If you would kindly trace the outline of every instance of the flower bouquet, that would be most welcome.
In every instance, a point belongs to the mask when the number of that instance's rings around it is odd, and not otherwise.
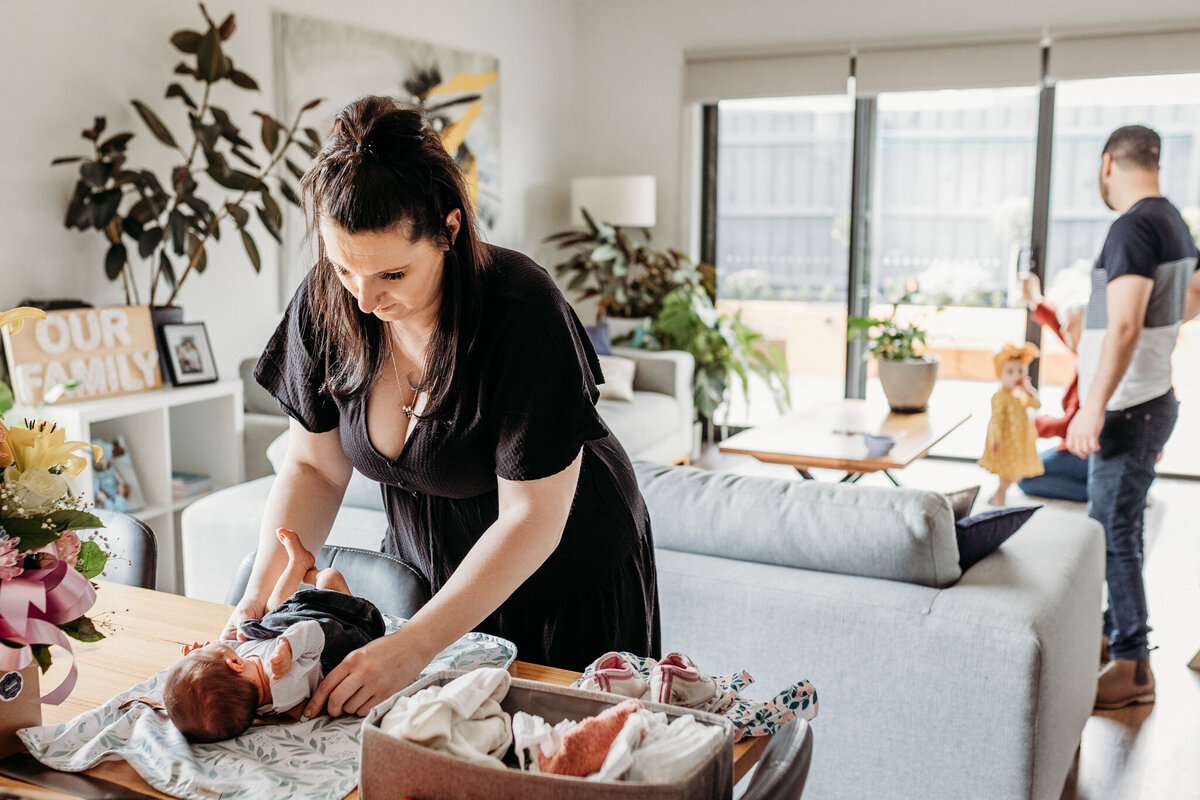
[[[95,589],[90,580],[103,570],[108,556],[96,542],[82,542],[76,531],[103,527],[99,519],[87,511],[83,498],[73,495],[64,476],[77,476],[89,462],[76,452],[91,445],[83,441],[67,441],[64,430],[43,421],[10,426],[0,416],[0,676],[10,692],[15,681],[9,675],[34,663],[45,673],[51,662],[50,645],[58,645],[71,654],[71,640],[94,641],[103,637],[85,614],[96,601]],[[39,699],[44,703],[60,704],[75,686],[76,668],[73,662],[69,672],[59,686]],[[0,322],[16,334],[22,318],[45,316],[32,308],[0,313]]]

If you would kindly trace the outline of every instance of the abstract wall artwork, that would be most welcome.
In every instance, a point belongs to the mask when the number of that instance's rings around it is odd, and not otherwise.
[[[498,216],[500,195],[499,152],[499,60],[494,56],[470,52],[382,32],[277,12],[274,17],[278,119],[290,124],[303,104],[316,96],[326,100],[304,118],[324,138],[337,112],[353,99],[370,94],[391,96],[408,105],[420,106],[466,174],[481,232],[486,239]],[[313,261],[312,249],[304,244],[304,224],[299,214],[290,214],[285,222],[280,272],[280,303],[285,306]]]

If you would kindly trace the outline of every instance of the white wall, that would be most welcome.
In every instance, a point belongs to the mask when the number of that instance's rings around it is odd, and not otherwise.
[[[1121,29],[1155,27],[1177,20],[1198,20],[1200,8],[1194,0],[1147,0],[1138,3],[1088,0],[987,0],[737,0],[580,0],[578,21],[577,90],[580,101],[570,165],[571,175],[654,174],[659,182],[658,221],[653,237],[660,246],[691,247],[691,131],[692,123],[681,102],[685,51],[783,49],[825,44],[843,45],[882,40],[917,41],[929,39],[976,38],[1002,33],[1089,28]]]
[[[184,28],[203,29],[198,6],[182,0],[105,0],[101,2],[0,0],[0,104],[5,122],[0,127],[0,231],[0,309],[27,297],[78,297],[99,305],[125,302],[119,284],[110,284],[103,275],[104,242],[98,232],[67,231],[61,222],[77,173],[77,164],[50,168],[54,156],[90,153],[90,144],[78,136],[98,113],[108,117],[108,132],[135,131],[130,160],[168,169],[168,150],[150,136],[128,101],[136,97],[154,108],[181,139],[186,131],[178,100],[161,97],[181,56],[167,41],[173,31]],[[573,130],[575,5],[554,0],[457,0],[451,4],[409,0],[348,0],[334,4],[312,0],[277,2],[210,0],[205,4],[217,22],[233,10],[239,27],[226,48],[236,65],[256,78],[262,90],[257,94],[222,85],[222,103],[251,140],[258,140],[251,110],[275,111],[271,14],[278,9],[494,55],[500,60],[502,214],[492,241],[538,254],[541,238],[565,224],[566,169],[563,162]],[[189,278],[179,297],[189,319],[206,321],[221,376],[234,378],[239,360],[259,353],[277,322],[277,249],[263,230],[255,237],[263,254],[263,273],[255,275],[236,237],[229,236],[209,253],[207,273]]]

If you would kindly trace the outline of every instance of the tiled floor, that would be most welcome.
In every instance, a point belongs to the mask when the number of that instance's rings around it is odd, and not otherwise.
[[[1092,715],[1084,729],[1076,777],[1064,789],[1063,800],[1200,800],[1200,673],[1186,666],[1200,644],[1200,482],[1160,479],[1151,490],[1152,504],[1147,513],[1147,548],[1145,572],[1153,632],[1151,661],[1157,682],[1157,704]],[[994,478],[973,464],[930,458],[917,462],[897,475],[904,485],[945,491],[981,484],[984,499],[994,487]],[[697,466],[731,472],[795,479],[799,478],[791,468],[760,463],[747,456],[724,455],[709,446]],[[864,476],[862,485],[888,485],[883,476]],[[1028,499],[1015,489],[1009,495],[1010,504],[1024,504]],[[817,478],[834,476],[814,469]],[[1085,514],[1083,505],[1065,503]]]

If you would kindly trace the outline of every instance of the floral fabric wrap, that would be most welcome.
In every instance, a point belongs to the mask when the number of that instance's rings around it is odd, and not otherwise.
[[[802,680],[784,689],[766,702],[741,697],[741,692],[755,681],[745,670],[729,676],[712,676],[701,671],[686,655],[672,652],[659,661],[625,652],[611,652],[603,655],[585,669],[582,677],[573,684],[577,688],[614,693],[647,701],[697,709],[725,716],[734,726],[736,742],[749,737],[774,734],[783,724],[796,717],[811,720],[818,714],[818,693],[809,681]]]
[[[311,800],[340,800],[358,785],[361,720],[357,717],[333,718],[323,715],[304,723],[257,725],[234,739],[218,743],[189,745],[164,714],[143,703],[129,701],[144,697],[160,702],[165,670],[65,724],[22,729],[18,734],[33,756],[47,766],[64,771],[83,771],[106,759],[123,758],[155,789],[177,797],[195,800],[232,800],[269,797],[302,797]],[[444,650],[424,671],[469,670],[485,666],[508,668],[517,655],[514,643],[483,633],[469,633]],[[385,615],[388,633],[397,629],[404,621]]]

